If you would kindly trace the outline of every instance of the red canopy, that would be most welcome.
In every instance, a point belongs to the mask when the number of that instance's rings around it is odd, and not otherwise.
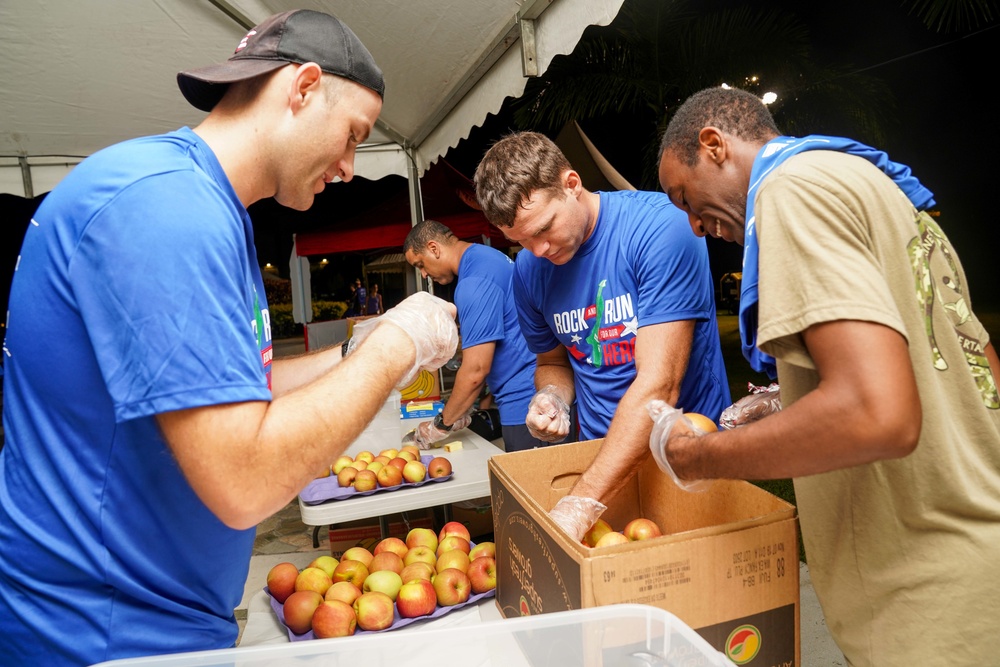
[[[400,249],[412,225],[408,191],[403,183],[399,192],[361,214],[334,223],[327,229],[296,233],[296,254],[301,256],[382,249]],[[473,182],[442,159],[428,169],[420,181],[425,217],[446,224],[460,239],[480,241],[485,234],[494,247],[508,247],[512,244],[484,217],[476,201]]]

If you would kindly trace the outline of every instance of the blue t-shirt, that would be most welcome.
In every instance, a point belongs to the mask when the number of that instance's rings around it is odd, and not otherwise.
[[[594,231],[568,263],[559,266],[525,252],[518,253],[514,281],[515,301],[524,336],[532,353],[545,353],[561,345],[567,349],[573,370],[581,434],[586,439],[605,437],[619,402],[636,376],[634,357],[636,334],[641,327],[679,320],[695,320],[691,352],[677,407],[705,415],[717,421],[723,409],[731,403],[715,314],[714,291],[705,241],[691,233],[686,214],[673,206],[665,194],[649,192],[600,192],[600,210]]]
[[[535,356],[528,351],[518,323],[512,288],[514,264],[507,256],[496,249],[473,243],[465,250],[460,260],[454,298],[461,330],[461,341],[463,349],[490,342],[495,342],[493,362],[487,377],[487,383],[496,400],[502,425],[521,425],[525,423],[529,403],[534,394]]]
[[[233,612],[243,593],[256,530],[230,530],[200,501],[186,480],[159,431],[154,414],[222,403],[270,400],[271,335],[269,315],[248,216],[211,149],[190,129],[129,141],[98,152],[77,166],[39,207],[26,234],[11,289],[3,414],[6,443],[0,454],[0,651],[4,665],[76,665],[141,655],[232,646],[238,633]]]

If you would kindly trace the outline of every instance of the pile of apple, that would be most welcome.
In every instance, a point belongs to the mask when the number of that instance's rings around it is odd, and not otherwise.
[[[370,491],[379,488],[390,488],[399,486],[405,482],[414,483],[421,482],[428,478],[444,477],[451,474],[452,470],[451,462],[445,457],[435,457],[425,466],[420,457],[420,450],[414,445],[405,445],[400,449],[387,449],[380,451],[377,456],[369,451],[362,451],[353,457],[346,455],[339,457],[327,470],[320,473],[319,477],[336,476],[340,487],[352,487],[359,492]]]
[[[467,602],[471,595],[492,591],[496,585],[495,546],[493,542],[483,542],[472,546],[468,529],[462,523],[452,521],[445,524],[438,534],[429,528],[413,528],[404,540],[394,537],[383,538],[371,551],[359,545],[346,550],[340,560],[328,555],[318,557],[300,571],[293,563],[285,562],[275,565],[267,575],[267,591],[281,604],[286,626],[300,636],[310,631],[318,638],[350,636],[358,629],[376,631],[388,628],[394,623],[394,610],[403,618],[417,618],[430,615],[440,607],[450,607]]]
[[[585,533],[581,541],[586,547],[595,548],[643,540],[661,536],[661,531],[657,524],[649,519],[640,517],[629,521],[621,532],[614,531],[610,524],[599,518],[596,523]]]

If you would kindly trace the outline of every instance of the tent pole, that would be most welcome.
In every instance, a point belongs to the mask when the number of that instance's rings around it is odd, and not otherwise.
[[[411,228],[415,226],[424,220],[424,215],[420,182],[420,176],[417,164],[415,150],[411,147],[406,147],[405,150],[408,157],[408,179],[411,220]],[[425,288],[419,269],[414,268],[417,290],[421,291]],[[428,280],[426,286],[427,291],[434,294],[432,281]]]

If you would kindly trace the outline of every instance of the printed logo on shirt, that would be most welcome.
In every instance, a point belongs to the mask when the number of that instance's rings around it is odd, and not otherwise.
[[[575,360],[597,367],[634,363],[635,338],[638,326],[631,293],[616,295],[605,295],[604,291],[607,286],[607,279],[599,281],[594,305],[553,314],[553,329],[557,335],[570,335],[570,344],[565,346]],[[585,337],[579,334],[588,332]]]
[[[273,354],[272,338],[269,309],[260,307],[258,295],[255,288],[254,295],[254,317],[251,324],[261,356],[262,365],[265,371],[268,389],[271,389],[271,366]]]

